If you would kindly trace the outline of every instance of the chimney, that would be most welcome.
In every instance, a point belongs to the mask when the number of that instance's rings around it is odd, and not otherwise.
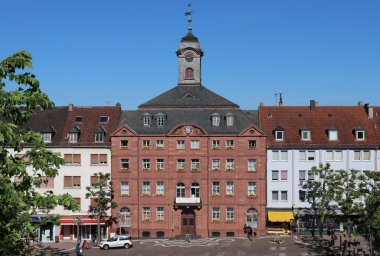
[[[68,111],[71,111],[69,112],[73,111],[73,104],[69,104],[68,109]]]
[[[366,103],[364,106],[366,110],[368,117],[368,119],[373,119],[374,114],[373,107],[370,107],[369,103]]]
[[[264,106],[264,102],[260,102],[259,105],[259,107],[263,107]]]
[[[283,105],[282,97],[282,93],[280,91],[280,96],[279,107],[282,107]]]
[[[358,106],[364,106],[363,101],[358,101]]]
[[[117,107],[121,108],[121,104],[122,103],[118,102],[116,103],[116,107]]]
[[[319,103],[314,100],[310,100],[310,108],[311,110],[315,110],[318,105],[318,104]]]

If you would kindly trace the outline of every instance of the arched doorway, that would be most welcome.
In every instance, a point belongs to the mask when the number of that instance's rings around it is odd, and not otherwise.
[[[247,210],[246,217],[246,224],[247,226],[251,226],[252,228],[257,229],[258,227],[258,211],[256,209],[252,208],[251,208]]]
[[[181,214],[181,234],[191,234],[195,235],[195,214],[193,210],[183,210]]]

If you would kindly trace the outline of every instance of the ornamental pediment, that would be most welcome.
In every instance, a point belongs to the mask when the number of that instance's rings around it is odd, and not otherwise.
[[[193,125],[182,125],[175,128],[171,131],[170,130],[169,135],[176,136],[205,136],[207,135],[203,128]]]

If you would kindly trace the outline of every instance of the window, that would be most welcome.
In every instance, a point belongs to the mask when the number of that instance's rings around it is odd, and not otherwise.
[[[121,140],[120,143],[120,148],[123,149],[127,149],[128,147],[128,140]]]
[[[315,176],[314,178],[314,172],[310,170],[308,172],[308,180],[314,180]]]
[[[212,221],[220,221],[220,208],[218,207],[213,207],[212,210]]]
[[[190,189],[192,199],[193,198],[199,198],[200,196],[200,187],[198,183],[194,182],[193,184],[192,182]]]
[[[226,195],[234,195],[234,182],[232,181],[227,181],[226,184]]]
[[[272,191],[272,201],[278,201],[279,200],[278,197],[278,191]]]
[[[357,161],[370,161],[370,151],[368,150],[355,150],[354,153],[354,160]]]
[[[159,149],[163,149],[164,147],[164,141],[162,140],[157,140],[156,143],[156,148]]]
[[[212,182],[212,195],[215,196],[219,196],[220,194],[220,182]]]
[[[83,120],[83,116],[76,116],[75,119],[75,123],[82,123]]]
[[[212,126],[220,126],[220,118],[219,114],[215,113],[212,115]]]
[[[199,149],[200,148],[200,144],[198,140],[192,140],[191,143],[191,149]]]
[[[230,207],[227,207],[226,212],[226,220],[227,222],[231,222],[234,221],[234,208]]]
[[[220,149],[220,140],[213,140],[212,143],[212,148],[215,149]]]
[[[288,179],[288,171],[286,170],[281,170],[281,181],[287,181]]]
[[[144,181],[143,184],[142,188],[142,192],[143,196],[149,196],[150,194],[150,182],[148,181]]]
[[[328,130],[328,134],[329,140],[334,141],[334,140],[338,140],[338,130],[333,129],[329,129],[331,130]]]
[[[42,134],[43,142],[46,143],[51,143],[52,141],[52,133],[44,133]]]
[[[143,159],[142,166],[143,164],[142,168],[143,166],[143,170],[150,170],[150,159]]]
[[[143,115],[143,126],[148,127],[152,126],[151,125],[151,121],[152,117],[150,114],[146,113]]]
[[[185,168],[185,160],[183,159],[178,159],[177,162],[177,170],[184,170]]]
[[[104,132],[96,132],[95,135],[95,143],[103,143],[104,137]]]
[[[164,170],[164,159],[157,159],[156,162],[156,167],[157,171],[161,171]]]
[[[122,170],[129,170],[129,159],[121,159],[120,161],[120,165]]]
[[[256,182],[248,182],[248,186],[247,190],[248,192],[248,196],[256,196]]]
[[[212,159],[212,170],[216,171],[214,170],[220,170],[220,159]]]
[[[288,161],[288,151],[286,150],[273,150],[272,153],[272,160],[275,161]]]
[[[77,143],[78,139],[78,133],[69,133],[69,143]]]
[[[306,180],[306,170],[299,170],[299,178],[300,184],[304,183],[302,182]]]
[[[41,176],[42,183],[39,186],[39,188],[44,189],[49,189],[54,188],[54,177]]]
[[[107,163],[107,154],[91,154],[91,165],[106,165]]]
[[[164,182],[162,181],[157,181],[156,186],[156,195],[164,195]]]
[[[340,150],[327,150],[326,153],[326,161],[342,161],[343,159],[343,152]]]
[[[192,159],[191,162],[191,170],[194,171],[198,171],[200,166],[200,162],[199,159]]]
[[[234,159],[227,159],[226,162],[226,169],[227,171],[231,171],[234,170]]]
[[[287,197],[287,191],[281,191],[281,201],[287,201],[288,200]]]
[[[104,124],[108,123],[109,117],[107,116],[100,116],[99,123],[103,123]]]
[[[121,181],[120,185],[121,189],[120,190],[121,196],[129,196],[129,182],[127,181]]]
[[[249,140],[248,143],[248,148],[251,149],[255,149],[256,147],[256,140]]]
[[[107,181],[105,180],[103,180],[101,181],[99,176],[91,176],[91,180],[90,180],[92,188],[93,187],[98,186],[103,185],[101,186],[105,186],[107,185]]]
[[[253,208],[249,208],[246,213],[246,224],[252,227],[257,229],[258,227],[258,212],[257,210]]]
[[[80,188],[81,186],[81,177],[79,176],[64,176],[64,188]]]
[[[183,140],[178,140],[177,143],[177,149],[185,149],[185,141]]]
[[[315,159],[315,151],[311,151],[301,150],[300,152],[299,150],[300,157],[300,161],[314,161]]]
[[[277,170],[272,170],[272,181],[278,181],[279,179],[279,171]]]
[[[302,130],[301,133],[301,138],[303,141],[307,141],[311,140],[311,131],[309,130]]]
[[[184,183],[178,183],[176,187],[176,197],[179,198],[185,198],[185,187]]]
[[[151,215],[150,207],[143,207],[142,212],[142,220],[145,221],[150,221]]]
[[[227,140],[226,143],[226,149],[233,149],[234,147],[234,141],[232,140]]]
[[[284,139],[284,131],[275,131],[275,140],[278,141],[283,141]]]
[[[145,149],[150,149],[150,140],[142,140],[142,148]]]
[[[165,116],[157,116],[156,119],[156,123],[158,127],[163,127],[165,124]]]
[[[356,130],[355,132],[355,136],[356,140],[362,141],[365,140],[365,131],[363,130]]]
[[[257,163],[256,159],[249,159],[248,162],[248,171],[250,172],[254,172],[258,169],[256,169],[257,167]]]
[[[157,207],[156,210],[156,221],[164,221],[164,207]]]
[[[304,202],[306,201],[306,191],[300,190],[299,191],[299,201]]]
[[[194,77],[194,73],[192,68],[187,68],[185,71],[185,79],[193,79]]]
[[[234,121],[235,117],[231,114],[227,114],[226,117],[226,125],[228,126],[232,126],[234,125]]]
[[[80,165],[81,163],[81,155],[79,154],[64,154],[64,160],[66,165]]]

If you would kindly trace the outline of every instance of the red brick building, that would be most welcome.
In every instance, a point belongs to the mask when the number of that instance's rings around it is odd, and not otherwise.
[[[207,89],[201,83],[201,60],[203,53],[198,40],[189,29],[187,35],[182,38],[177,54],[179,61],[179,82],[177,86],[141,105],[134,111],[122,111],[120,127],[112,135],[112,177],[115,190],[115,199],[119,206],[112,214],[118,217],[118,222],[113,228],[114,232],[128,233],[135,237],[174,237],[178,235],[191,234],[203,237],[220,236],[243,236],[243,224],[251,225],[256,235],[260,237],[265,231],[265,212],[266,198],[265,175],[266,151],[266,138],[261,130],[257,127],[258,119],[257,111],[243,111],[235,104]]]

